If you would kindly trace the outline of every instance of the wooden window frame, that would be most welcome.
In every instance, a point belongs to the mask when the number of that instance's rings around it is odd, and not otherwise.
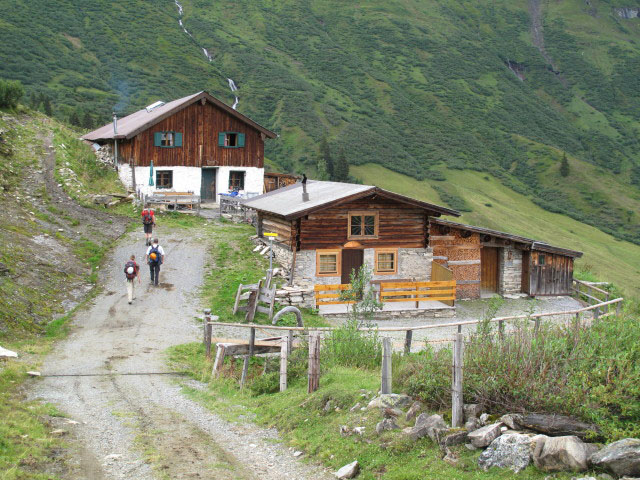
[[[229,173],[229,190],[233,192],[234,188],[232,188],[232,174],[242,174],[242,188],[238,188],[238,191],[242,190],[246,190],[245,189],[246,174],[247,172],[243,170],[230,170]]]
[[[182,133],[175,131],[159,131],[154,133],[154,146],[160,148],[182,148]],[[171,145],[162,145],[162,137],[166,137],[169,133],[171,136]],[[157,143],[156,137],[159,135],[158,139],[159,143]]]
[[[547,255],[544,253],[539,253],[537,257],[537,265],[540,266],[544,266],[546,265]]]
[[[164,170],[160,169],[155,171],[156,175],[156,189],[172,189],[173,187],[173,170]],[[165,186],[161,186],[159,180],[159,175],[169,174],[170,184],[171,185]]]
[[[380,248],[374,250],[374,275],[390,275],[397,274],[398,266],[398,248]],[[394,256],[394,266],[393,270],[385,270],[383,271],[379,270],[379,260],[378,258],[379,254],[386,254],[391,252]]]
[[[348,211],[348,228],[347,237],[349,240],[356,239],[375,239],[379,238],[379,212],[370,210],[361,210],[357,211]],[[351,235],[352,219],[355,216],[374,216],[374,235]],[[364,217],[362,220],[363,230],[364,228]]]
[[[341,277],[341,249],[323,249],[321,250],[316,250],[316,277]],[[336,272],[322,273],[320,271],[320,255],[336,255]]]
[[[221,140],[219,136],[219,147],[222,148],[229,149],[240,148],[244,148],[246,144],[246,135],[244,132],[230,131],[223,131],[218,135],[224,135],[224,141],[220,144]],[[230,139],[229,135],[235,135],[235,145],[227,145],[229,139]],[[242,143],[242,145],[239,144]]]

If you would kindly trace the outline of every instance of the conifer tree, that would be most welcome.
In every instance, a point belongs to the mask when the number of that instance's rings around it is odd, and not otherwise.
[[[75,126],[79,126],[80,124],[78,113],[75,110],[70,114],[69,119],[69,123]]]
[[[560,173],[562,177],[566,177],[568,176],[570,171],[569,166],[568,160],[566,156],[566,153],[564,153],[563,156],[561,163],[560,169]]]
[[[316,178],[319,180],[330,180],[327,170],[325,161],[321,156],[318,160],[316,167]]]
[[[335,175],[333,158],[331,156],[330,148],[326,137],[323,137],[321,141],[319,149],[320,153],[320,157],[324,162],[325,167],[329,180],[335,180],[334,175]]]
[[[51,100],[48,96],[44,96],[43,105],[44,112],[47,116],[51,116],[52,114],[52,109]]]
[[[346,158],[344,151],[341,151],[336,164],[335,169],[335,174],[334,176],[336,181],[345,182],[349,181],[349,165]]]
[[[82,118],[81,122],[81,126],[84,128],[89,129],[93,128],[94,124],[94,122],[93,118],[89,112],[85,111]]]

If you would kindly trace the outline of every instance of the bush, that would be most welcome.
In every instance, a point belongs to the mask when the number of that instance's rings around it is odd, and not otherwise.
[[[608,440],[640,435],[640,327],[636,313],[628,310],[625,314],[600,321],[589,327],[577,328],[550,324],[541,324],[537,333],[529,321],[517,323],[503,340],[493,332],[473,335],[465,346],[464,361],[464,401],[483,403],[496,413],[532,411],[569,414],[599,425]],[[407,356],[398,367],[397,383],[410,394],[439,409],[450,407],[450,375],[451,349],[434,350],[429,348],[419,354]]]
[[[0,79],[0,108],[15,108],[24,94],[24,87],[20,81],[13,81]]]
[[[377,369],[380,364],[382,353],[381,343],[379,339],[377,331],[362,331],[358,330],[358,321],[352,318],[343,325],[333,330],[326,338],[323,353],[326,358],[326,363],[330,365],[337,365],[346,367],[365,368]]]

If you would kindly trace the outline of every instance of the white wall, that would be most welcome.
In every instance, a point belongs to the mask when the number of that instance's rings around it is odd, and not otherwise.
[[[136,182],[136,190],[146,195],[158,190],[155,184],[156,178],[155,171],[160,170],[173,170],[173,188],[166,191],[191,192],[200,196],[201,186],[202,169],[198,167],[186,167],[182,166],[170,167],[154,167],[154,186],[149,186],[149,167],[136,166],[135,170]],[[245,171],[245,192],[251,192],[262,194],[264,186],[264,169],[255,167],[216,167],[216,188],[218,193],[228,193],[230,171]],[[119,178],[127,188],[132,188],[132,180],[131,169],[128,164],[120,163],[118,170]]]

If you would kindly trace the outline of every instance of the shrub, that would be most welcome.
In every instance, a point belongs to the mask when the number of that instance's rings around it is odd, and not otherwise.
[[[578,328],[548,323],[541,324],[537,332],[529,320],[517,323],[503,339],[491,332],[473,335],[465,346],[464,361],[464,397],[466,402],[484,403],[495,413],[530,411],[560,413],[576,416],[599,425],[608,440],[640,435],[640,350],[640,325],[637,321],[637,313],[628,307],[626,314],[600,321],[589,327]],[[429,348],[420,353],[406,357],[398,367],[397,382],[410,394],[420,398],[434,408],[449,408],[451,403],[450,386],[451,349],[434,350]]]
[[[24,87],[20,81],[13,81],[0,79],[0,108],[15,108],[24,94]]]

